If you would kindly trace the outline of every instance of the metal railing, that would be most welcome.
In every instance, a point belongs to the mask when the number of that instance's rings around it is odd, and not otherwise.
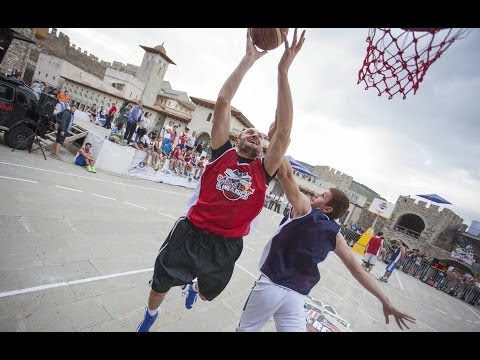
[[[351,247],[357,242],[361,235],[356,232],[349,229],[343,226],[342,225],[341,232],[347,242],[347,244]]]
[[[393,230],[403,234],[413,238],[417,239],[420,237],[420,233],[414,231],[398,225],[395,225]]]
[[[444,273],[437,269],[432,267],[432,260],[423,256],[408,255],[399,260],[398,269],[409,275],[417,278],[421,281],[443,292],[460,299],[472,305],[476,305],[480,306],[480,288],[475,285],[474,281],[466,282],[461,279],[453,277],[448,273]],[[390,261],[395,250],[392,246],[383,256],[379,255],[378,259],[386,263]]]

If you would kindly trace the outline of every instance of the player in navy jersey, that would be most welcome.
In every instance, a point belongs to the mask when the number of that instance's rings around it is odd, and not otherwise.
[[[148,304],[142,321],[137,330],[141,332],[148,331],[158,316],[158,310],[170,287],[187,285],[185,305],[190,310],[199,295],[202,300],[212,300],[220,294],[228,283],[232,275],[235,262],[243,250],[243,237],[249,233],[251,222],[261,213],[268,184],[282,163],[289,142],[293,116],[293,105],[288,76],[290,66],[303,45],[305,30],[298,39],[296,28],[290,45],[284,33],[285,50],[278,65],[278,88],[276,118],[279,128],[274,139],[270,143],[264,158],[260,159],[263,149],[263,136],[257,129],[249,128],[242,131],[234,148],[230,142],[229,137],[231,129],[231,102],[243,78],[252,65],[268,52],[257,50],[247,32],[246,52],[239,64],[220,89],[214,109],[211,136],[212,157],[205,167],[196,190],[188,204],[186,216],[178,219],[160,250],[155,263]]]
[[[364,271],[340,232],[340,225],[334,221],[344,215],[348,209],[349,201],[343,192],[334,188],[313,197],[311,201],[299,189],[294,177],[290,163],[285,158],[277,174],[292,209],[286,220],[281,222],[279,227],[265,247],[260,262],[261,275],[255,284],[244,307],[237,331],[260,331],[269,319],[273,316],[278,331],[299,332],[306,332],[306,320],[304,310],[305,297],[320,280],[318,263],[323,262],[331,250],[335,252],[356,279],[382,303],[387,325],[391,314],[400,328],[407,327],[406,321],[415,322],[414,318],[396,309],[374,280]],[[275,126],[279,125],[274,123],[269,132],[269,139],[276,136]]]

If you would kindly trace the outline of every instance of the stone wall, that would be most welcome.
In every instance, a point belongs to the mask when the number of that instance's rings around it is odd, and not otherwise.
[[[389,221],[387,227],[392,231],[392,235],[402,239],[408,244],[418,249],[435,247],[439,245],[449,245],[449,241],[441,236],[454,231],[460,231],[466,227],[463,224],[463,219],[456,215],[451,209],[444,208],[439,212],[439,206],[431,204],[428,208],[426,202],[420,201],[416,203],[414,198],[399,196],[395,208]],[[417,240],[394,230],[395,226],[401,218],[401,217],[407,214],[411,214],[420,217],[426,226]],[[449,249],[443,249],[448,251]]]
[[[37,45],[30,53],[30,62],[34,69],[40,53],[42,53],[55,56],[68,62],[91,74],[103,79],[106,68],[111,66],[109,62],[102,61],[92,54],[90,54],[75,45],[70,43],[69,37],[61,32],[57,35],[57,29],[53,28],[47,35],[46,39],[40,40],[36,39]]]
[[[326,181],[337,185],[338,187],[348,189],[353,181],[353,177],[343,173],[335,169],[328,166],[317,166],[319,165],[313,167],[313,172],[321,179]]]
[[[129,63],[125,64],[122,63],[117,61],[113,61],[112,64],[111,68],[118,71],[129,74],[133,76],[136,76],[136,74],[139,68],[140,67]]]
[[[35,48],[35,44],[30,43],[16,39],[13,39],[7,52],[4,57],[2,62],[0,65],[1,72],[4,73],[10,72],[14,69],[21,72],[20,78],[24,78],[25,71],[27,66],[28,59],[31,52],[31,50]],[[38,43],[41,40],[35,39],[35,28],[12,28],[12,29],[33,40]],[[29,84],[30,84],[30,79],[23,79]]]
[[[375,222],[374,231],[376,232],[380,231],[384,231],[388,220],[384,218],[379,216],[376,222],[375,221],[375,219],[377,215],[367,210],[369,209],[370,203],[367,203],[361,212],[358,221],[355,225],[363,226],[366,228],[368,228],[372,226],[374,222]]]

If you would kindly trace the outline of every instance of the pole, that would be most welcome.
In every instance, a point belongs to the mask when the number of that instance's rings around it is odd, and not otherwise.
[[[375,225],[379,217],[379,214],[377,214],[372,225],[371,226],[372,229],[375,230]]]

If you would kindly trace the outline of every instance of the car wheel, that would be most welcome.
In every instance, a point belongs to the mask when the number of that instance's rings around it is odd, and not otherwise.
[[[21,150],[25,149],[29,147],[33,141],[33,136],[34,132],[31,128],[25,125],[19,125],[5,133],[5,140],[8,146],[12,148],[20,149]],[[25,140],[30,139],[27,141]]]

